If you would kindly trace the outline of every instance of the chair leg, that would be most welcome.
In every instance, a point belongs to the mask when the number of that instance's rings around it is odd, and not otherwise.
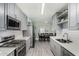
[[[44,40],[45,42],[45,38],[44,36]]]

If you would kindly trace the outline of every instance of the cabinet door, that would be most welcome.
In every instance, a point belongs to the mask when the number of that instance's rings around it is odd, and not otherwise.
[[[21,14],[20,8],[15,4],[15,18],[19,20],[23,20],[20,18],[22,17]]]
[[[76,56],[64,48],[62,46],[62,56]]]
[[[24,26],[24,30],[27,30],[27,25],[26,20],[27,20],[25,16],[23,22],[24,23],[23,26]]]
[[[77,4],[76,3],[72,3],[70,4],[69,5],[69,29],[73,29],[73,30],[77,29],[77,12],[76,14],[77,10],[76,11],[77,7]]]
[[[77,2],[77,23],[79,23],[79,4]]]
[[[19,7],[16,5],[15,6],[15,16],[16,14],[15,18],[21,21],[21,30],[26,30],[27,29],[26,22],[27,18],[26,17]]]
[[[49,43],[51,51],[52,49],[51,50],[52,46],[51,37],[50,39],[50,43]]]
[[[52,39],[50,39],[50,47],[52,51],[55,56],[61,56],[61,46]]]
[[[21,22],[22,22],[21,25],[21,30],[26,30],[27,28],[26,20],[27,20],[25,15],[23,14],[25,13],[21,13],[22,18],[20,19],[22,19]]]
[[[4,9],[4,3],[0,3],[0,30],[4,30],[5,24],[5,19],[3,18],[5,18],[4,14],[5,16]]]
[[[79,3],[77,3],[77,26],[79,30]]]
[[[56,57],[57,56],[61,56],[61,46],[57,43],[55,41],[55,48],[56,46],[55,52]]]
[[[52,39],[50,39],[50,48],[54,55],[55,55],[55,49],[56,49],[54,40]]]
[[[26,40],[26,52],[28,53],[30,46],[30,39]]]
[[[8,3],[8,15],[14,18],[15,18],[15,4],[13,3]]]

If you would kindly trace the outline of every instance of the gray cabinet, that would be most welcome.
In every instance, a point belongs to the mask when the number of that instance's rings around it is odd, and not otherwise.
[[[4,9],[5,7],[4,8],[5,4],[4,3],[0,3],[0,30],[4,30],[5,24],[5,15],[4,17],[5,13]]]
[[[76,56],[64,48],[62,46],[62,56]]]
[[[28,54],[28,52],[30,48],[30,38],[26,40],[26,51]]]
[[[0,30],[3,31],[1,30],[6,30],[6,26],[7,28],[6,23],[7,19],[6,16],[8,15],[15,18],[15,14],[14,7],[15,9],[14,5],[16,4],[10,3],[0,3],[0,12],[1,10],[0,15],[0,22],[1,20],[0,25]]]
[[[75,30],[79,29],[79,4],[77,3],[73,3],[69,4],[69,29],[74,30]]]
[[[22,20],[21,26],[21,30],[26,30],[27,28],[26,19],[27,21],[26,15],[25,17],[24,13],[21,13],[22,18],[20,19],[22,19],[21,22]]]
[[[1,20],[0,25],[0,30],[6,30],[7,25],[6,27],[7,23],[6,25],[7,20],[6,16],[8,15],[14,18],[16,18],[16,19],[21,21],[21,28],[22,30],[26,30],[27,28],[26,22],[27,18],[26,16],[17,5],[18,4],[12,3],[0,3],[0,12],[1,10],[0,15],[0,22]]]
[[[79,23],[79,3],[77,3],[77,23]]]
[[[15,18],[15,3],[8,3],[8,15],[14,18]]]
[[[15,4],[15,18],[19,20],[23,20],[20,18],[22,17],[21,14],[20,8]]]
[[[15,6],[15,18],[21,21],[21,30],[26,30],[27,28],[26,22],[27,18],[26,16],[16,4]]]
[[[57,56],[61,56],[61,47],[56,41],[55,43],[55,55]]]
[[[69,29],[77,29],[77,4],[75,3],[70,3],[69,6]]]
[[[55,55],[55,47],[53,39],[50,39],[50,48],[54,55]]]
[[[62,55],[61,52],[61,46],[52,39],[50,39],[50,46],[51,50],[55,56],[61,56]]]
[[[77,26],[79,30],[79,3],[77,3]]]

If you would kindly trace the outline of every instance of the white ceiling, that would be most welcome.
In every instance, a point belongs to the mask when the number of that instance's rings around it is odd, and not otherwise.
[[[44,15],[41,15],[41,11],[42,3],[18,3],[17,5],[21,8],[26,15],[33,19],[39,19],[37,18],[41,19],[42,17],[42,19],[46,18],[50,18],[53,14],[59,10],[64,6],[67,4],[65,3],[45,3],[44,11]]]

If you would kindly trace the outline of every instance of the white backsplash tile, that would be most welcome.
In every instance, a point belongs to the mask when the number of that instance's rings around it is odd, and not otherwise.
[[[58,32],[57,34],[59,34],[57,35],[63,37],[64,33],[68,33],[68,39],[72,40],[74,42],[79,42],[79,30],[73,30],[63,29],[62,32]]]
[[[69,36],[70,40],[74,41],[75,42],[79,42],[79,30],[73,30],[69,31]]]
[[[15,35],[15,39],[21,39],[22,37],[22,31],[16,31],[10,30],[12,31],[9,30],[5,30],[7,31],[0,31],[0,38],[3,37],[13,35]]]

